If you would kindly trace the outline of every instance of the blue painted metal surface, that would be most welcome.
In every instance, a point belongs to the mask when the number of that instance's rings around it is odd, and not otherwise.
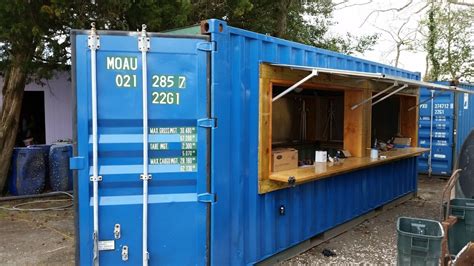
[[[42,192],[45,186],[45,178],[47,165],[45,161],[44,151],[44,147],[30,147],[24,148],[14,148],[12,156],[12,161],[9,179],[9,192],[13,195],[29,195],[38,194]]]
[[[209,53],[200,49],[201,43],[206,42],[206,37],[196,38],[178,38],[174,36],[152,35],[150,50],[147,54],[148,68],[148,105],[150,153],[150,172],[152,179],[149,185],[149,223],[148,235],[150,259],[150,264],[175,265],[207,264],[207,245],[208,203],[198,201],[198,195],[207,192],[208,160],[208,127],[198,127],[198,120],[208,117],[207,65]],[[115,250],[100,252],[100,261],[105,265],[117,265],[124,262],[121,255],[122,247],[127,245],[129,254],[127,264],[140,265],[142,260],[142,181],[139,176],[142,172],[142,83],[141,79],[142,67],[141,54],[138,49],[138,34],[116,35],[99,32],[101,46],[97,53],[98,118],[99,146],[99,173],[102,177],[99,187],[99,240],[115,240]],[[90,52],[87,45],[87,35],[79,32],[73,36],[75,43],[75,70],[77,97],[77,130],[78,156],[85,158],[85,165],[78,171],[79,221],[79,263],[85,265],[92,264],[92,187],[88,177],[92,174],[90,168],[92,162]],[[162,98],[160,93],[179,93],[179,99]],[[114,237],[114,224],[120,224],[121,232],[120,240]],[[155,164],[154,158],[169,158],[165,161]],[[124,64],[124,57],[129,60],[127,69]],[[192,159],[189,165],[186,158]],[[151,143],[159,145],[152,148]],[[162,147],[159,143],[168,144]],[[173,159],[179,157],[178,162]]]
[[[217,50],[212,53],[211,61],[212,95],[212,116],[218,118],[218,127],[213,130],[212,139],[211,186],[218,199],[213,205],[211,213],[211,262],[215,265],[235,265],[252,264],[357,216],[416,189],[416,169],[415,158],[313,182],[290,189],[272,192],[262,195],[258,195],[258,141],[259,83],[259,66],[261,62],[293,64],[370,72],[378,72],[419,80],[419,74],[313,47],[239,29],[227,26],[224,22],[217,20],[208,20],[211,40],[217,43]],[[286,216],[279,216],[278,209],[281,204],[286,205],[287,212]]]
[[[69,161],[70,157],[72,157],[72,144],[53,144],[50,149],[49,154],[49,185],[53,191],[69,191],[73,189],[73,181],[72,170],[70,170]]]
[[[455,148],[455,154],[454,158],[457,160],[464,142],[467,138],[472,130],[474,130],[474,95],[470,94],[457,94],[456,98],[457,106],[457,111],[458,111],[456,119],[456,137]],[[466,89],[474,90],[474,84],[461,84],[460,86]]]
[[[432,147],[431,160],[432,174],[437,175],[451,175],[453,166],[460,151],[462,144],[474,126],[474,108],[472,107],[474,96],[465,94],[458,94],[447,92],[435,92],[435,97],[433,101],[434,106],[433,111],[433,131],[430,130],[431,125],[431,100],[420,105],[419,112],[419,146],[429,148],[430,146],[430,135],[432,135]],[[418,171],[421,173],[429,173],[429,153],[425,153],[420,156],[418,162]],[[419,101],[422,102],[431,98],[432,94],[430,89],[422,88],[420,91]],[[460,87],[467,89],[474,90],[474,85],[461,84]],[[449,82],[436,82],[445,85],[449,85]]]
[[[197,172],[177,174],[178,166],[151,165],[149,233],[150,263],[184,265],[192,264],[233,265],[253,264],[408,193],[416,191],[416,158],[410,158],[261,195],[258,194],[258,162],[259,66],[261,62],[294,64],[371,72],[380,72],[412,79],[419,79],[419,74],[356,58],[231,27],[218,20],[208,20],[208,33],[203,35],[183,36],[155,35],[151,37],[151,48],[148,55],[149,75],[184,75],[188,78],[181,105],[157,105],[149,102],[150,127],[197,127]],[[138,56],[137,33],[123,35],[100,32],[102,46],[98,51],[99,160],[101,174],[99,219],[101,240],[113,240],[114,223],[121,224],[123,236],[115,242],[115,250],[99,252],[101,263],[110,265],[121,264],[120,247],[127,244],[131,253],[127,263],[138,264],[141,254],[141,182],[139,178],[142,160],[141,135],[141,80],[137,79],[137,88],[116,88],[116,75],[135,74],[141,77],[141,62],[139,57],[137,71],[110,71],[105,64],[107,56]],[[90,64],[86,33],[78,32],[73,37],[73,53],[77,94],[77,129],[78,157],[70,161],[78,169],[78,212],[80,265],[92,262],[92,238],[91,185],[89,181],[91,158]],[[179,136],[164,134],[149,134],[150,142],[170,142],[170,149],[180,149]],[[152,157],[176,156],[172,151],[150,151]],[[148,80],[150,93],[161,89],[152,87],[154,80]],[[278,210],[282,204],[286,207],[286,214],[282,216]]]

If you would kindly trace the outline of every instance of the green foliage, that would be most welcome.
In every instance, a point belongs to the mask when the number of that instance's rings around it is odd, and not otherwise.
[[[249,30],[311,45],[343,53],[350,54],[357,52],[363,53],[363,52],[371,49],[377,41],[379,36],[375,34],[366,36],[356,37],[350,34],[343,36],[327,36],[330,26],[334,24],[332,20],[332,13],[334,9],[334,4],[329,0],[309,0],[305,1],[299,0],[255,0],[231,1],[221,0],[219,1],[199,1],[193,14],[196,21],[212,17],[226,19],[230,25]],[[245,6],[245,8],[237,8],[237,7]],[[239,12],[233,12],[233,10],[239,10]]]
[[[322,48],[339,52],[350,55],[356,53],[363,53],[366,51],[370,51],[377,42],[380,35],[379,34],[365,35],[360,37],[354,36],[348,32],[345,36],[337,36],[333,37],[325,38],[318,42],[314,42],[312,45]]]
[[[330,26],[334,23],[331,19],[334,6],[330,0],[221,0],[179,0],[173,1],[157,0],[117,0],[85,1],[53,0],[15,0],[15,1],[0,1],[0,73],[5,73],[16,54],[33,53],[32,60],[24,67],[36,81],[51,77],[55,70],[65,70],[69,69],[70,43],[68,36],[70,29],[89,29],[92,21],[96,22],[96,28],[101,29],[126,30],[134,31],[141,28],[142,23],[146,23],[149,31],[158,31],[190,25],[207,18],[218,18],[227,20],[230,25],[299,42],[349,54],[356,52],[364,52],[374,45],[377,40],[377,35],[357,37],[351,35],[327,37],[327,33]]]
[[[187,25],[192,6],[190,1],[158,1],[148,0],[134,1],[122,0],[96,1],[96,4],[86,1],[53,0],[47,1],[16,0],[14,1],[0,1],[0,8],[0,50],[0,73],[5,73],[12,62],[14,55],[33,53],[31,62],[24,66],[26,71],[30,72],[30,77],[39,82],[44,78],[50,78],[56,70],[65,70],[69,68],[70,50],[69,29],[89,29],[92,21],[96,22],[98,29],[133,30],[141,29],[141,24],[146,22],[149,31],[160,31],[165,29]]]
[[[451,4],[445,5],[433,5],[428,13],[428,18],[423,21],[423,25],[428,29],[428,36],[425,44],[425,48],[428,53],[428,57],[430,62],[430,68],[427,75],[427,79],[434,80],[451,80],[458,81],[462,79],[474,81],[474,8],[460,8],[452,9]]]

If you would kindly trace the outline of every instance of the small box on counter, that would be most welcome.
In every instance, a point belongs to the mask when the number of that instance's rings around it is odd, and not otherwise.
[[[271,166],[272,172],[276,172],[286,170],[298,168],[298,152],[296,149],[290,148],[280,148],[272,150],[272,159]]]
[[[395,137],[393,142],[395,147],[400,148],[410,147],[411,142],[411,138],[409,138]]]

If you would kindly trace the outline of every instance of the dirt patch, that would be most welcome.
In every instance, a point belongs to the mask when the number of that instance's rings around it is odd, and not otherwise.
[[[439,220],[441,193],[447,181],[437,178],[420,177],[418,184],[418,193],[417,197],[386,211],[375,217],[365,221],[351,230],[344,233],[289,260],[282,263],[282,265],[312,265],[331,264],[336,265],[343,264],[374,264],[378,265],[385,264],[396,264],[397,252],[397,241],[396,222],[399,216],[403,216],[414,217]],[[337,255],[330,257],[326,257],[321,253],[325,248],[332,251]]]
[[[74,265],[74,255],[75,251],[74,242],[74,210],[71,208],[63,211],[51,211],[31,212],[9,211],[0,208],[0,265]],[[25,201],[13,201],[0,204],[2,207],[9,207]],[[48,204],[35,205],[35,207],[48,207]]]

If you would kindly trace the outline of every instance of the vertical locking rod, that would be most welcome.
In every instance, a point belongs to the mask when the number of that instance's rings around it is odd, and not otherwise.
[[[141,34],[138,40],[138,47],[141,52],[142,64],[142,97],[143,105],[142,103],[143,121],[143,174],[140,176],[143,181],[143,213],[142,217],[143,221],[142,242],[143,257],[142,258],[144,266],[148,266],[149,255],[147,246],[148,230],[148,181],[151,177],[148,172],[148,101],[147,78],[147,52],[150,47],[149,43],[149,39],[146,32],[146,26],[147,25],[143,24]]]
[[[433,145],[433,128],[434,110],[434,90],[431,90],[431,101],[430,120],[430,139],[429,146],[430,152],[429,150],[428,167],[428,176],[431,177],[432,173],[432,158],[433,154],[432,149]]]
[[[94,246],[93,255],[93,264],[97,266],[99,263],[99,251],[98,247],[99,235],[99,221],[98,208],[99,210],[98,201],[98,183],[101,179],[98,174],[98,149],[97,110],[97,95],[96,72],[96,50],[98,50],[100,46],[100,41],[99,37],[96,32],[95,23],[91,23],[91,32],[88,38],[88,46],[91,51],[91,83],[92,119],[92,135],[93,149],[92,154],[93,174],[90,179],[93,183],[93,242]]]

